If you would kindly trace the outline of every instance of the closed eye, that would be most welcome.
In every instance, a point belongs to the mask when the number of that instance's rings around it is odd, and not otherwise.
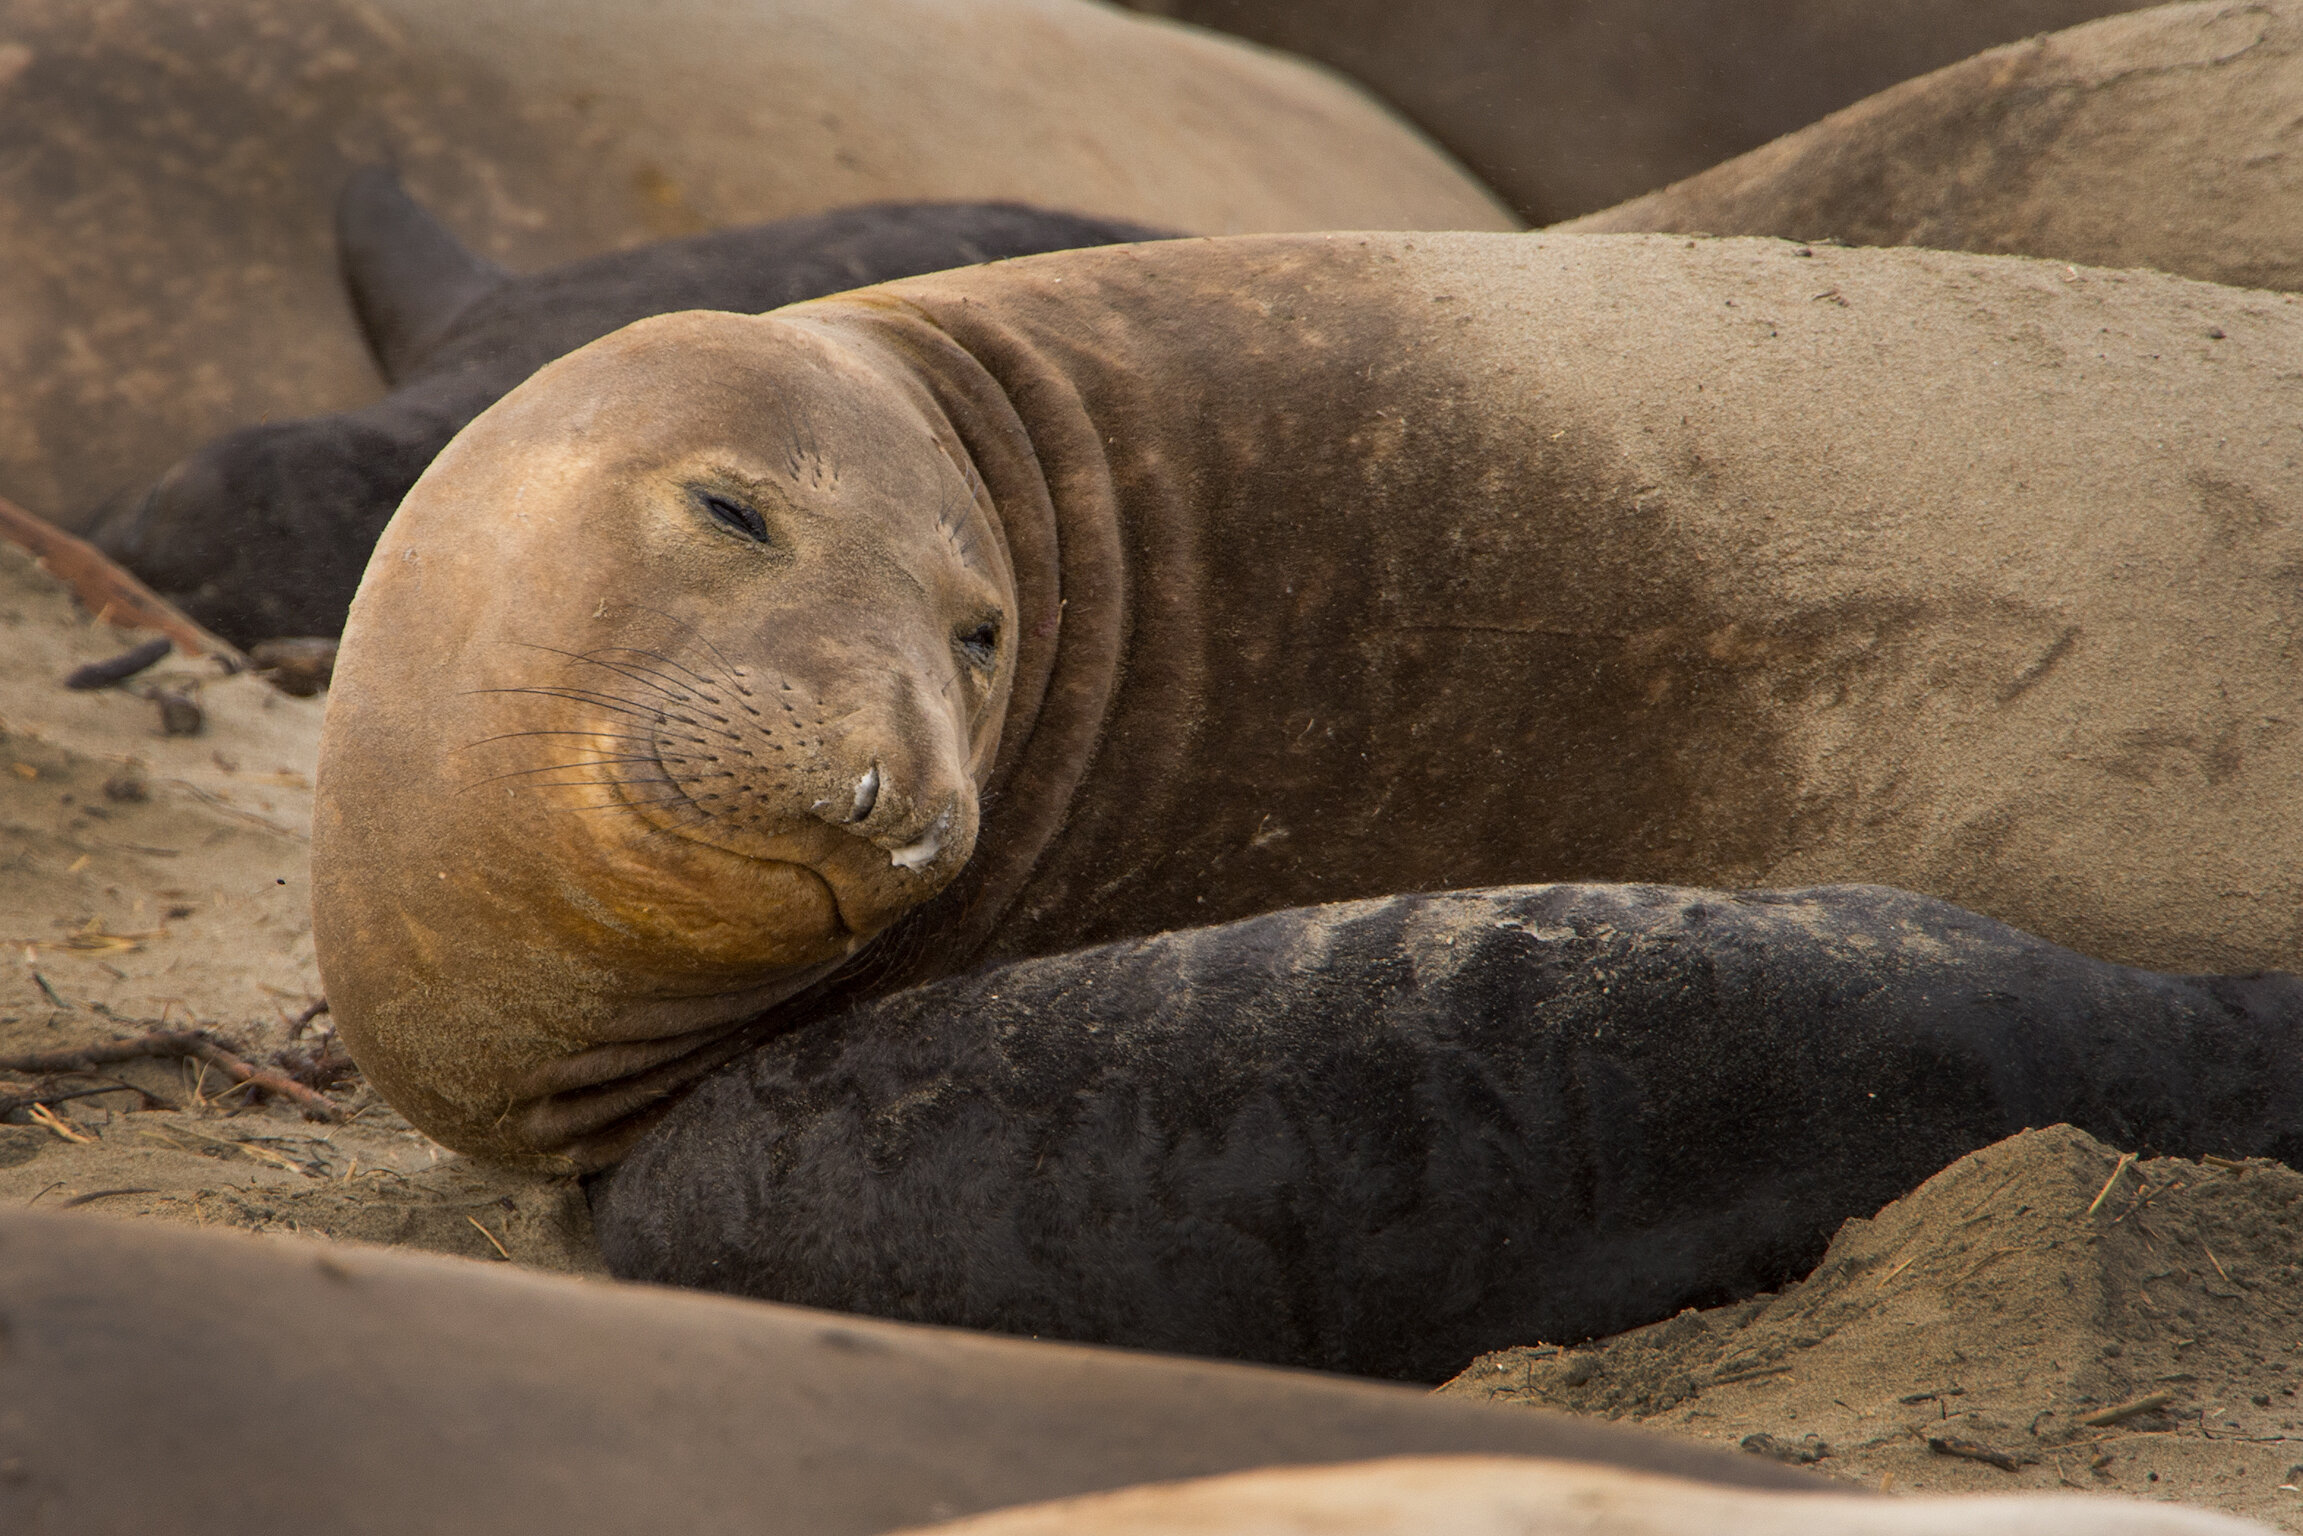
[[[699,505],[722,526],[761,544],[770,543],[769,531],[762,516],[756,509],[737,498],[720,492],[699,490],[693,493]]]
[[[970,664],[982,671],[991,671],[997,659],[1000,630],[997,620],[984,620],[955,634],[955,645]]]

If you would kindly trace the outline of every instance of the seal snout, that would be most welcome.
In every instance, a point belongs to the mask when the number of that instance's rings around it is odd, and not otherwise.
[[[890,866],[912,871],[921,870],[934,862],[955,819],[955,806],[948,800],[918,837],[889,847]],[[879,800],[882,779],[879,765],[876,761],[858,779],[849,825],[860,825],[869,819]],[[886,846],[889,840],[884,834],[874,840]]]
[[[887,851],[890,867],[917,873],[932,867],[953,839],[953,829],[961,823],[960,792],[934,782],[940,775],[929,775],[924,794],[908,795],[901,780],[892,780],[879,761],[873,761],[857,779],[851,804],[843,806],[833,799],[816,799],[810,808],[820,820],[847,831]]]

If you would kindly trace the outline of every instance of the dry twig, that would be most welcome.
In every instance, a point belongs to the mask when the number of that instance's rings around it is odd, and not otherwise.
[[[214,656],[230,671],[244,670],[247,659],[234,647],[202,628],[93,546],[4,498],[0,498],[0,537],[30,552],[47,572],[70,588],[83,605],[100,619],[123,626],[146,629],[166,636],[189,654]]]
[[[2122,1153],[2112,1172],[2084,1214],[2090,1217],[2098,1210],[2110,1193],[2119,1178],[2136,1159],[2136,1153]]]
[[[0,1070],[40,1074],[91,1072],[100,1066],[146,1058],[190,1058],[214,1066],[240,1085],[277,1094],[298,1104],[309,1118],[333,1122],[343,1120],[341,1108],[313,1089],[275,1070],[253,1066],[223,1047],[204,1030],[154,1030],[140,1036],[87,1047],[0,1057]]]
[[[2018,1471],[2020,1465],[2016,1458],[2007,1453],[1960,1437],[1927,1437],[1926,1443],[1931,1451],[1943,1455],[1982,1462],[2009,1472]]]
[[[2174,1393],[2161,1391],[2081,1417],[2075,1421],[2082,1427],[2105,1427],[2163,1407],[2173,1401]]]

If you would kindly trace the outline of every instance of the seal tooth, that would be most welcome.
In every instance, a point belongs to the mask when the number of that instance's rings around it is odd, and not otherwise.
[[[860,822],[868,816],[875,805],[880,786],[879,770],[875,762],[859,780],[855,794],[852,821]]]

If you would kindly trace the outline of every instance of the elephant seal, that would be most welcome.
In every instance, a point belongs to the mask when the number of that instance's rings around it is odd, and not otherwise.
[[[1581,878],[1741,887],[1863,882],[1920,890],[2116,963],[2195,972],[2294,966],[2303,877],[2303,680],[2295,672],[2303,475],[2281,438],[2303,318],[2268,295],[1993,257],[1642,237],[1373,234],[1173,241],[1027,258],[745,317],[695,313],[642,321],[548,366],[471,423],[417,483],[378,545],[348,619],[321,751],[314,839],[315,950],[343,1038],[374,1083],[430,1135],[488,1155],[610,1160],[664,1094],[831,1001],[1133,935],[1393,891]]]
[[[1613,1469],[1517,1458],[1430,1456],[1313,1468],[1279,1468],[1091,1495],[981,1515],[928,1528],[942,1536],[1420,1536],[1443,1530],[1451,1536],[1919,1536],[2266,1536],[2270,1528],[2227,1515],[2152,1502],[2058,1495],[1970,1496],[1876,1499],[1852,1493],[1815,1497],[1725,1489]]]
[[[760,311],[866,284],[990,260],[1081,246],[1160,238],[1169,233],[1119,221],[999,204],[880,204],[659,242],[517,277],[468,249],[406,194],[395,176],[371,168],[348,181],[336,216],[347,286],[378,365],[395,387],[382,401],[355,410],[241,428],[207,445],[96,525],[95,541],[200,622],[246,646],[281,636],[335,636],[380,529],[427,464],[467,421],[540,366],[629,322],[683,308]]]
[[[1699,172],[1878,91],[1988,48],[2147,4],[2149,0],[1614,0],[1431,0],[1410,8],[1378,0],[1125,0],[1132,8],[1212,27],[1321,61],[1358,80],[1421,126],[1535,224],[1595,211]]]
[[[2303,289],[2303,174],[2287,151],[2287,128],[2303,111],[2303,5],[2292,0],[2168,5],[2005,46],[1883,92],[1796,133],[1672,186],[1565,226],[1587,232],[1669,231],[1746,234],[2027,254],[2098,266],[2152,268],[2237,286]]]
[[[700,1082],[591,1191],[603,1256],[618,1276],[956,1326],[1423,1381],[1445,1380],[1491,1349],[1602,1336],[1785,1285],[1811,1270],[1842,1221],[1872,1214],[1957,1159],[2029,1127],[2068,1122],[2129,1148],[2303,1161],[2303,977],[2165,977],[2087,959],[1945,903],[1872,886],[1761,894],[1573,885],[1397,897],[1282,913],[993,968],[875,1000],[768,1041]]]
[[[166,0],[12,0],[0,26],[0,493],[79,532],[96,510],[228,429],[367,404],[379,385],[341,290],[327,224],[336,192],[359,165],[389,164],[489,258],[525,271],[654,240],[880,201],[1013,201],[1178,229],[1229,232],[1371,227],[1516,228],[1507,210],[1422,135],[1340,78],[1269,51],[1081,0],[497,0],[243,0],[208,8]]]
[[[387,1529],[454,1536],[616,1533],[665,1528],[787,1536],[857,1536],[1032,1500],[1265,1465],[1435,1453],[1550,1456],[1755,1488],[1818,1488],[1816,1478],[1760,1459],[1567,1416],[1462,1404],[1379,1384],[910,1328],[789,1308],[544,1275],[505,1265],[15,1210],[0,1212],[0,1295],[7,1296],[8,1350],[0,1360],[0,1522],[7,1530],[168,1531],[213,1536]]]

